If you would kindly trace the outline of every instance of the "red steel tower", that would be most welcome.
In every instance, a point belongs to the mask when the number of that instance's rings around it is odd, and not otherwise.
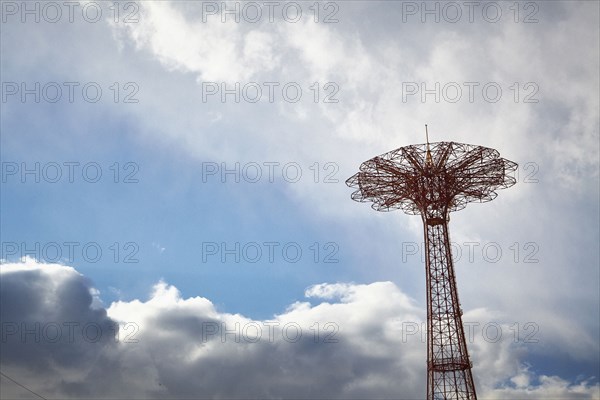
[[[427,399],[461,400],[477,398],[464,333],[451,251],[448,227],[449,213],[464,208],[468,202],[485,202],[493,200],[497,195],[495,190],[512,186],[517,182],[512,175],[517,168],[516,163],[499,157],[498,151],[486,147],[450,142],[430,143],[406,146],[370,159],[360,166],[360,171],[345,182],[348,186],[358,189],[352,195],[352,199],[363,202],[372,201],[372,208],[378,211],[390,211],[401,208],[406,214],[421,215],[424,226],[426,268],[428,344],[427,357]]]

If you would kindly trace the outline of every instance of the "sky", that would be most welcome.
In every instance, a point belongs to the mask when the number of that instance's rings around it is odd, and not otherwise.
[[[502,157],[518,163],[517,183],[487,204],[472,204],[451,215],[450,234],[467,342],[479,399],[600,399],[600,291],[599,216],[600,5],[594,1],[472,2],[346,1],[247,2],[134,1],[17,2],[1,0],[1,133],[0,398],[237,399],[246,398],[419,399],[426,397],[426,310],[422,219],[399,212],[381,213],[351,199],[345,180],[357,172],[361,162],[396,148],[425,142],[424,124],[428,124],[430,142],[454,141],[496,148]]]

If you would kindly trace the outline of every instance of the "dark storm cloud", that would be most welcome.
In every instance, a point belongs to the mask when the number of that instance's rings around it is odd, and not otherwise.
[[[422,325],[421,310],[391,282],[378,282],[367,285],[343,284],[318,284],[307,289],[306,296],[319,304],[296,302],[270,320],[252,320],[240,315],[218,312],[210,301],[203,297],[183,298],[177,289],[162,282],[155,285],[149,299],[115,302],[107,309],[94,307],[94,291],[86,278],[70,267],[52,264],[40,264],[28,259],[21,263],[1,265],[2,336],[0,366],[3,372],[46,397],[73,398],[342,398],[418,398],[422,396],[425,382],[425,346],[420,334],[405,336],[405,324]],[[477,375],[483,393],[491,397],[534,393],[533,398],[545,398],[550,394],[564,397],[576,393],[590,399],[597,387],[585,381],[572,383],[558,377],[538,376],[520,363],[518,356],[524,349],[514,346],[506,337],[497,343],[476,338],[472,348],[474,359],[484,363],[481,370],[494,372]],[[3,379],[2,397],[15,397],[23,394],[23,389]],[[480,309],[464,314],[472,320],[481,320],[491,313]],[[86,333],[85,326],[97,326],[104,332],[96,339],[95,330]],[[62,336],[57,338],[50,327],[63,326]],[[30,332],[21,337],[21,322]],[[64,326],[76,323],[70,335]],[[37,333],[33,328],[37,323],[40,327]]]

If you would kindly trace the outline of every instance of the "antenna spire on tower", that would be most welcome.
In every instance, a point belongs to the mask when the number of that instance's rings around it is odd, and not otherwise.
[[[427,124],[425,124],[426,138],[426,164],[427,166],[431,166],[433,163],[431,154],[430,149],[428,135],[428,131]]]

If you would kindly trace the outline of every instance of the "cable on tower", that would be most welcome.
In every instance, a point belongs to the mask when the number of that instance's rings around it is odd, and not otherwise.
[[[49,400],[32,390],[20,383],[15,380],[4,373],[0,371],[0,375],[4,377],[22,388],[33,394],[39,398],[45,400]]]

